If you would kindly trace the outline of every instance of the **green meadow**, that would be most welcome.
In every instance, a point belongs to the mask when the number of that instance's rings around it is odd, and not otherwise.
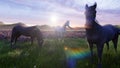
[[[67,58],[65,52],[64,46],[71,48],[83,48],[87,50],[89,50],[86,39],[82,38],[65,38],[64,42],[59,41],[55,39],[44,39],[44,43],[42,48],[40,48],[37,44],[37,42],[34,42],[34,45],[31,45],[30,42],[20,42],[19,40],[15,46],[17,48],[10,48],[10,44],[9,41],[5,40],[1,40],[0,43],[0,68],[68,68],[69,66],[69,64],[67,62]],[[115,53],[115,51],[112,42],[110,42],[110,50],[108,51],[106,47],[106,45],[105,44],[103,54],[102,59],[103,57],[102,63],[102,67],[105,68],[120,68],[120,39],[119,37],[118,48],[118,53]],[[74,68],[96,68],[97,66],[97,57],[96,46],[94,46],[94,59],[93,64],[91,63],[90,58],[91,57],[87,57],[82,59],[77,59],[75,64]]]

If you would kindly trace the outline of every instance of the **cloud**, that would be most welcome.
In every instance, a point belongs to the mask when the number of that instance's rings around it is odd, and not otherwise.
[[[26,22],[30,20],[31,20],[31,22],[37,21],[36,22],[40,21],[45,22],[49,22],[49,20],[50,16],[55,14],[57,14],[57,15],[60,19],[60,20],[64,21],[69,19],[70,20],[74,22],[78,22],[78,21],[86,23],[85,22],[85,18],[84,13],[85,9],[84,8],[86,4],[91,5],[93,5],[95,1],[96,3],[97,1],[97,11],[98,15],[97,13],[98,20],[102,21],[103,22],[108,22],[110,20],[109,17],[112,18],[114,18],[114,21],[118,22],[119,20],[118,18],[120,17],[119,13],[120,9],[119,6],[120,8],[120,1],[118,0],[110,0],[108,1],[104,0],[1,0],[0,3],[0,9],[1,7],[0,15],[1,15],[0,17],[3,18],[8,19],[6,18],[13,19],[16,21],[19,21],[24,20]],[[105,21],[104,19],[105,16]],[[47,19],[48,21],[46,21]]]

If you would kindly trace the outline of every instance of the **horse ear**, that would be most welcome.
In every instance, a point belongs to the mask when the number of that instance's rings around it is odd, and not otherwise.
[[[94,6],[95,9],[97,7],[97,3],[95,1]]]
[[[89,8],[88,7],[88,4],[86,4],[85,9]]]

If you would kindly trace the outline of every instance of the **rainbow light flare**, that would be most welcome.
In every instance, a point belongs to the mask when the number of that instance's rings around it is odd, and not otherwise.
[[[76,60],[79,59],[83,59],[90,56],[90,50],[81,48],[73,48],[67,47],[65,46],[64,48],[66,56],[67,62],[67,64],[68,68],[77,68],[75,67],[76,65]]]

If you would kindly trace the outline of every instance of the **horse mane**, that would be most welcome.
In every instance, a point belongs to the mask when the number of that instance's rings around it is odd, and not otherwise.
[[[25,26],[27,25],[21,22],[19,22],[14,25],[16,26]]]
[[[92,29],[96,28],[94,29],[102,27],[96,19],[94,20],[90,21],[86,21],[91,23],[92,21],[92,25],[89,25],[87,22],[85,25],[86,30],[87,29],[91,29],[92,27]]]

